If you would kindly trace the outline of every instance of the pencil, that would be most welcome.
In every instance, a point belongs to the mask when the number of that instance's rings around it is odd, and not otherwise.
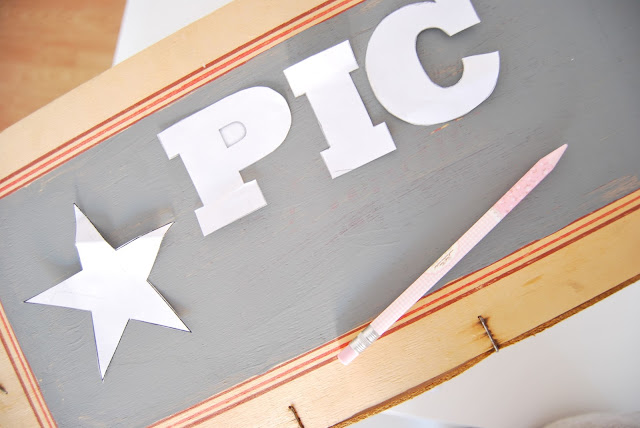
[[[541,159],[503,196],[429,268],[390,305],[379,315],[354,339],[338,354],[338,358],[345,366],[351,362],[377,339],[404,314],[425,294],[483,238],[527,195],[552,171],[567,148],[565,144]]]

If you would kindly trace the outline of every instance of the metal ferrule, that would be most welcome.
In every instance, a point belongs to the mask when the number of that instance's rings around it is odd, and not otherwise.
[[[371,325],[368,325],[349,345],[359,354],[361,353],[375,341],[381,336],[375,331]]]

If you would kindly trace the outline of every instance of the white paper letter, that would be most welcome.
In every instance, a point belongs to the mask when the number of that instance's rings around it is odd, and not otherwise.
[[[471,111],[485,100],[494,90],[499,71],[499,52],[466,57],[462,59],[464,70],[459,82],[448,88],[440,87],[430,80],[420,62],[416,49],[417,36],[424,30],[431,28],[439,28],[450,36],[481,22],[469,0],[438,0],[434,2],[410,4],[392,13],[382,20],[372,35],[368,45],[366,56],[366,69],[371,86],[380,103],[393,115],[407,122],[418,125],[432,125],[455,119]]]
[[[266,205],[264,197],[256,181],[244,183],[239,172],[274,151],[285,139],[291,125],[291,114],[286,100],[274,90],[264,87],[253,87],[233,94],[175,124],[157,135],[170,160],[179,154],[204,206],[194,211],[205,236]]]
[[[296,97],[306,94],[318,120],[330,148],[320,153],[333,179],[395,150],[395,145],[385,123],[373,126],[349,73],[359,68],[348,40],[304,60],[284,70],[285,75]]]

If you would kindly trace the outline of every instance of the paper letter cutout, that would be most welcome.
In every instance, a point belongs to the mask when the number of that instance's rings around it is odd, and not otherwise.
[[[207,235],[267,205],[259,186],[255,180],[248,183],[243,182],[240,171],[274,151],[285,140],[291,125],[291,114],[286,100],[274,90],[264,87],[253,87],[235,93],[192,115],[175,124],[157,135],[170,160],[179,154],[204,206],[195,210],[203,235]]]
[[[165,234],[171,225],[166,225],[148,233],[116,249],[107,243],[86,216],[75,205],[76,229],[76,245],[82,266],[82,270],[64,281],[28,300],[26,302],[91,311],[100,372],[103,379],[128,322],[132,319],[185,331],[189,331],[158,291],[147,281]]]
[[[373,126],[363,103],[349,74],[358,68],[350,43],[346,41],[297,63],[283,71],[296,97],[306,94],[317,118],[330,148],[320,153],[333,179],[395,150],[394,142],[385,123]]]
[[[407,122],[417,125],[432,125],[455,119],[471,111],[485,100],[494,90],[499,72],[499,55],[497,51],[485,54],[466,57],[462,59],[464,70],[461,78],[455,85],[445,88],[438,86],[429,79],[419,59],[416,48],[417,36],[424,30],[431,28],[439,28],[450,36],[481,22],[469,0],[437,0],[436,2],[414,3],[401,8],[384,18],[374,31],[369,42],[366,55],[366,69],[371,86],[380,103],[393,115]]]

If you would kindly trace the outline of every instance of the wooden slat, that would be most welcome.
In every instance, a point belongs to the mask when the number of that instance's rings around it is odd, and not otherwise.
[[[544,329],[639,279],[638,250],[640,246],[640,191],[636,191],[545,238],[524,247],[492,265],[451,283],[421,300],[380,339],[351,365],[345,368],[336,359],[337,353],[358,333],[362,326],[328,343],[154,425],[159,427],[204,425],[231,427],[235,426],[296,427],[297,423],[288,406],[294,405],[306,428],[348,424],[412,397],[467,369],[492,353],[492,347],[477,317],[481,314],[487,321],[494,337],[503,348]]]
[[[577,221],[550,236],[521,249],[489,267],[451,283],[422,300],[364,355],[346,369],[336,361],[335,354],[357,334],[358,329],[240,384],[174,416],[159,422],[156,426],[189,426],[200,423],[217,426],[299,426],[288,406],[293,404],[306,427],[346,424],[415,395],[469,367],[491,354],[491,346],[476,318],[483,314],[500,345],[506,346],[543,329],[625,286],[640,274],[637,257],[640,240],[640,190]],[[0,164],[0,197],[17,190],[53,168],[241,64],[274,45],[361,2],[357,0],[275,0],[268,2],[238,0],[80,87],[0,134],[0,145],[3,155]],[[0,308],[3,323],[0,333],[6,358],[0,358],[3,385],[11,396],[1,396],[3,425],[54,425],[33,375]],[[116,89],[104,97],[105,88]]]
[[[0,392],[0,427],[16,427],[20,426],[29,427],[35,426],[46,427],[52,427],[56,426],[42,395],[37,381],[25,357],[20,348],[16,337],[9,323],[1,303],[0,306],[0,383],[6,392]]]
[[[314,25],[324,21],[365,0],[276,0],[265,2],[250,0],[235,0],[212,14],[188,26],[63,96],[0,133],[0,148],[3,154],[0,164],[0,199],[30,183],[47,172],[216,78],[243,64],[260,53]]]
[[[638,251],[640,247],[640,189],[550,235],[523,248],[487,267],[450,283],[422,299],[380,339],[351,365],[345,368],[336,359],[337,353],[358,333],[362,326],[326,344],[233,387],[154,425],[158,427],[181,426],[234,426],[297,427],[297,421],[288,406],[294,405],[305,427],[346,425],[410,398],[464,371],[492,353],[492,347],[477,319],[478,314],[485,317],[495,338],[503,348],[542,330],[583,309],[640,278]],[[0,397],[3,412],[0,421],[7,425],[54,425],[28,364],[0,306],[0,335],[7,357],[0,354],[1,381],[10,394]]]

